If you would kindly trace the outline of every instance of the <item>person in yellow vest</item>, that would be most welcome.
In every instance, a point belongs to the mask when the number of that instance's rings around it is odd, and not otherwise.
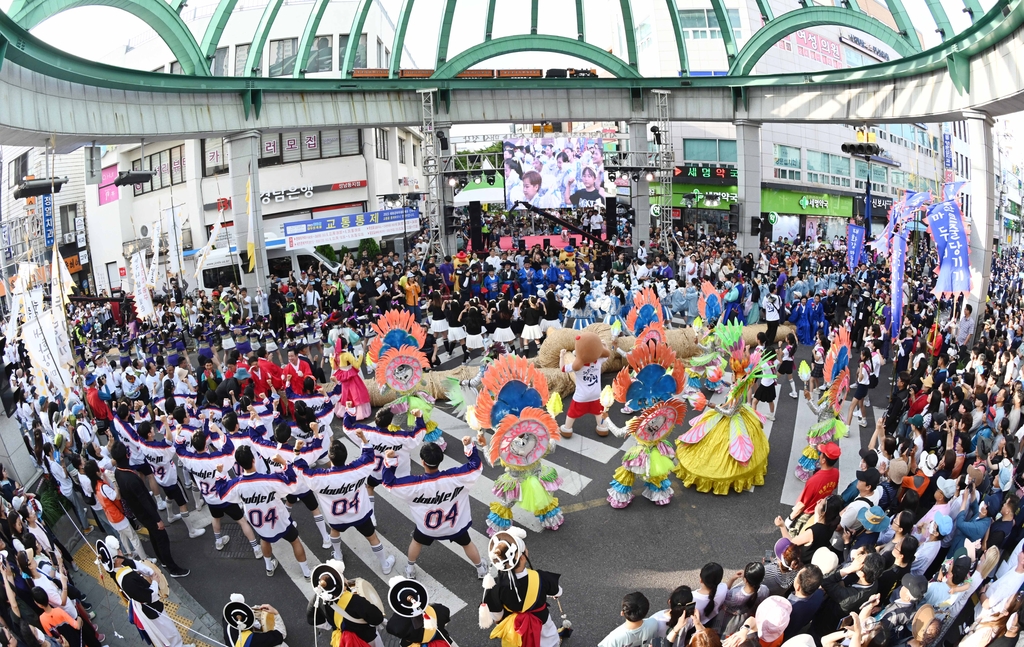
[[[241,594],[232,594],[223,611],[225,643],[228,647],[277,647],[285,644],[287,633],[278,611],[271,606],[266,604],[249,607]]]
[[[537,645],[541,647],[558,647],[560,643],[559,632],[550,615],[547,597],[561,597],[562,591],[559,582],[560,574],[531,569],[524,540],[526,535],[525,530],[511,526],[508,530],[495,533],[488,544],[488,556],[499,574],[496,578],[486,577],[484,581],[485,592],[480,611],[480,626],[487,629],[492,622],[497,622],[490,635],[491,639],[500,638],[502,647],[515,647],[519,645]]]
[[[445,627],[451,616],[450,610],[442,604],[430,604],[425,586],[416,580],[397,577],[391,579],[388,595],[388,601],[394,613],[387,623],[386,628],[388,633],[399,638],[401,647],[451,647],[452,639]]]
[[[376,627],[385,621],[381,601],[371,586],[363,580],[346,581],[344,577],[344,563],[333,559],[314,567],[310,578],[314,594],[307,607],[307,622],[315,627],[333,629],[329,647],[383,647],[383,643],[377,633]]]

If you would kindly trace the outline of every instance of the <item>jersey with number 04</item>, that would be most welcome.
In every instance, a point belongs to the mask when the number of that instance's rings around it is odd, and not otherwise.
[[[173,461],[176,454],[176,449],[164,441],[156,441],[150,442],[140,438],[137,443],[136,448],[138,452],[152,468],[156,482],[161,486],[170,487],[177,483],[177,468]]]
[[[270,473],[277,473],[283,471],[280,465],[271,461],[274,457],[279,455],[290,465],[301,458],[308,465],[313,465],[322,460],[327,453],[327,449],[323,447],[323,438],[315,438],[304,444],[298,451],[292,444],[279,444],[271,440],[266,440],[266,431],[264,427],[251,427],[249,431],[249,442],[255,453],[268,464]],[[303,494],[308,490],[300,480],[300,485],[295,494]]]
[[[321,512],[328,524],[336,526],[357,523],[373,511],[365,486],[367,479],[373,472],[375,465],[375,454],[372,446],[368,444],[363,446],[362,452],[357,459],[343,466],[318,469],[308,467],[302,458],[295,465],[298,479],[303,488],[313,491],[318,501]]]
[[[421,417],[416,418],[415,428],[412,432],[402,431],[381,431],[377,427],[358,424],[353,416],[346,412],[343,419],[343,426],[346,433],[353,442],[360,442],[355,434],[355,430],[362,430],[369,444],[373,446],[375,453],[375,467],[372,474],[378,481],[383,479],[383,469],[384,455],[388,450],[392,450],[396,453],[398,460],[398,465],[395,469],[395,475],[401,478],[410,474],[410,451],[421,444],[426,431],[425,423]]]
[[[475,445],[469,445],[467,464],[435,473],[397,477],[393,467],[384,466],[382,483],[397,497],[407,502],[418,530],[425,535],[432,537],[445,537],[457,534],[472,523],[469,500],[470,488],[483,472],[479,453]]]
[[[229,481],[216,484],[218,493],[226,503],[236,503],[242,506],[245,512],[246,518],[257,534],[266,539],[271,540],[285,533],[292,521],[286,503],[286,495],[297,493],[298,483],[294,470],[290,466],[284,473],[262,474],[258,473],[244,474]]]
[[[226,503],[217,492],[216,486],[219,481],[227,481],[230,477],[229,470],[235,467],[234,452],[236,447],[228,438],[220,449],[212,448],[210,452],[196,453],[188,450],[185,445],[178,445],[176,449],[180,462],[187,469],[198,486],[206,502],[213,505],[220,505]],[[212,438],[207,440],[208,444],[215,442]]]

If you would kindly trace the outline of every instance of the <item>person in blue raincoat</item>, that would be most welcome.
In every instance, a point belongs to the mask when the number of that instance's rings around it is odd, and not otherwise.
[[[559,285],[570,285],[573,281],[573,275],[564,262],[560,262],[558,270],[558,281]]]
[[[483,279],[483,286],[486,291],[486,296],[487,300],[495,300],[499,293],[499,287],[500,283],[493,266],[489,266],[488,269],[487,274]]]
[[[813,342],[813,336],[809,318],[810,308],[808,307],[806,297],[801,297],[799,301],[793,306],[791,315],[789,320],[796,325],[798,338],[801,344],[810,346]]]
[[[526,298],[534,294],[534,271],[532,267],[524,266],[518,270],[518,280],[522,294]]]
[[[827,335],[827,326],[824,314],[824,307],[820,295],[815,294],[809,308],[809,315],[808,315],[811,332],[812,337],[816,336],[819,331],[825,331]]]
[[[541,269],[532,269],[529,271],[533,272],[531,281],[532,283],[534,293],[539,297],[543,296],[547,287],[546,275],[547,263],[542,261]]]

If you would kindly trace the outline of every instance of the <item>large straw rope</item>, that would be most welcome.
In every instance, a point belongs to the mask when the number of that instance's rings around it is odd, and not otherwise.
[[[568,374],[563,373],[557,368],[560,349],[571,351],[575,349],[575,338],[579,331],[569,329],[549,330],[536,358],[529,360],[536,364],[546,379],[550,390],[559,392],[564,398],[574,391],[575,385]],[[447,378],[451,376],[465,381],[477,375],[478,367],[462,366],[451,370],[426,372],[420,389],[437,399],[446,399]],[[685,359],[703,353],[694,341],[695,331],[691,328],[667,330],[667,342],[680,358]],[[381,393],[375,380],[364,379],[370,396],[371,404],[375,407],[390,403],[397,398],[397,394],[390,390],[386,395]],[[753,347],[757,342],[757,333],[766,331],[766,324],[744,326],[743,337],[748,346]],[[611,332],[609,324],[597,323],[588,326],[586,330],[597,334],[611,346]],[[622,357],[615,352],[602,366],[602,372],[618,372],[624,364]],[[618,347],[627,352],[633,348],[635,337],[619,337]],[[780,326],[777,339],[785,339],[786,335],[795,331],[795,327],[788,323]]]

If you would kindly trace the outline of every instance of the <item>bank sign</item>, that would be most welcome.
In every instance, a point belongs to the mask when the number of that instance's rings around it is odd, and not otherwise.
[[[295,221],[284,224],[283,230],[287,250],[356,241],[366,238],[380,239],[385,236],[418,232],[420,227],[418,208],[400,208],[355,214],[338,215],[319,219]]]

